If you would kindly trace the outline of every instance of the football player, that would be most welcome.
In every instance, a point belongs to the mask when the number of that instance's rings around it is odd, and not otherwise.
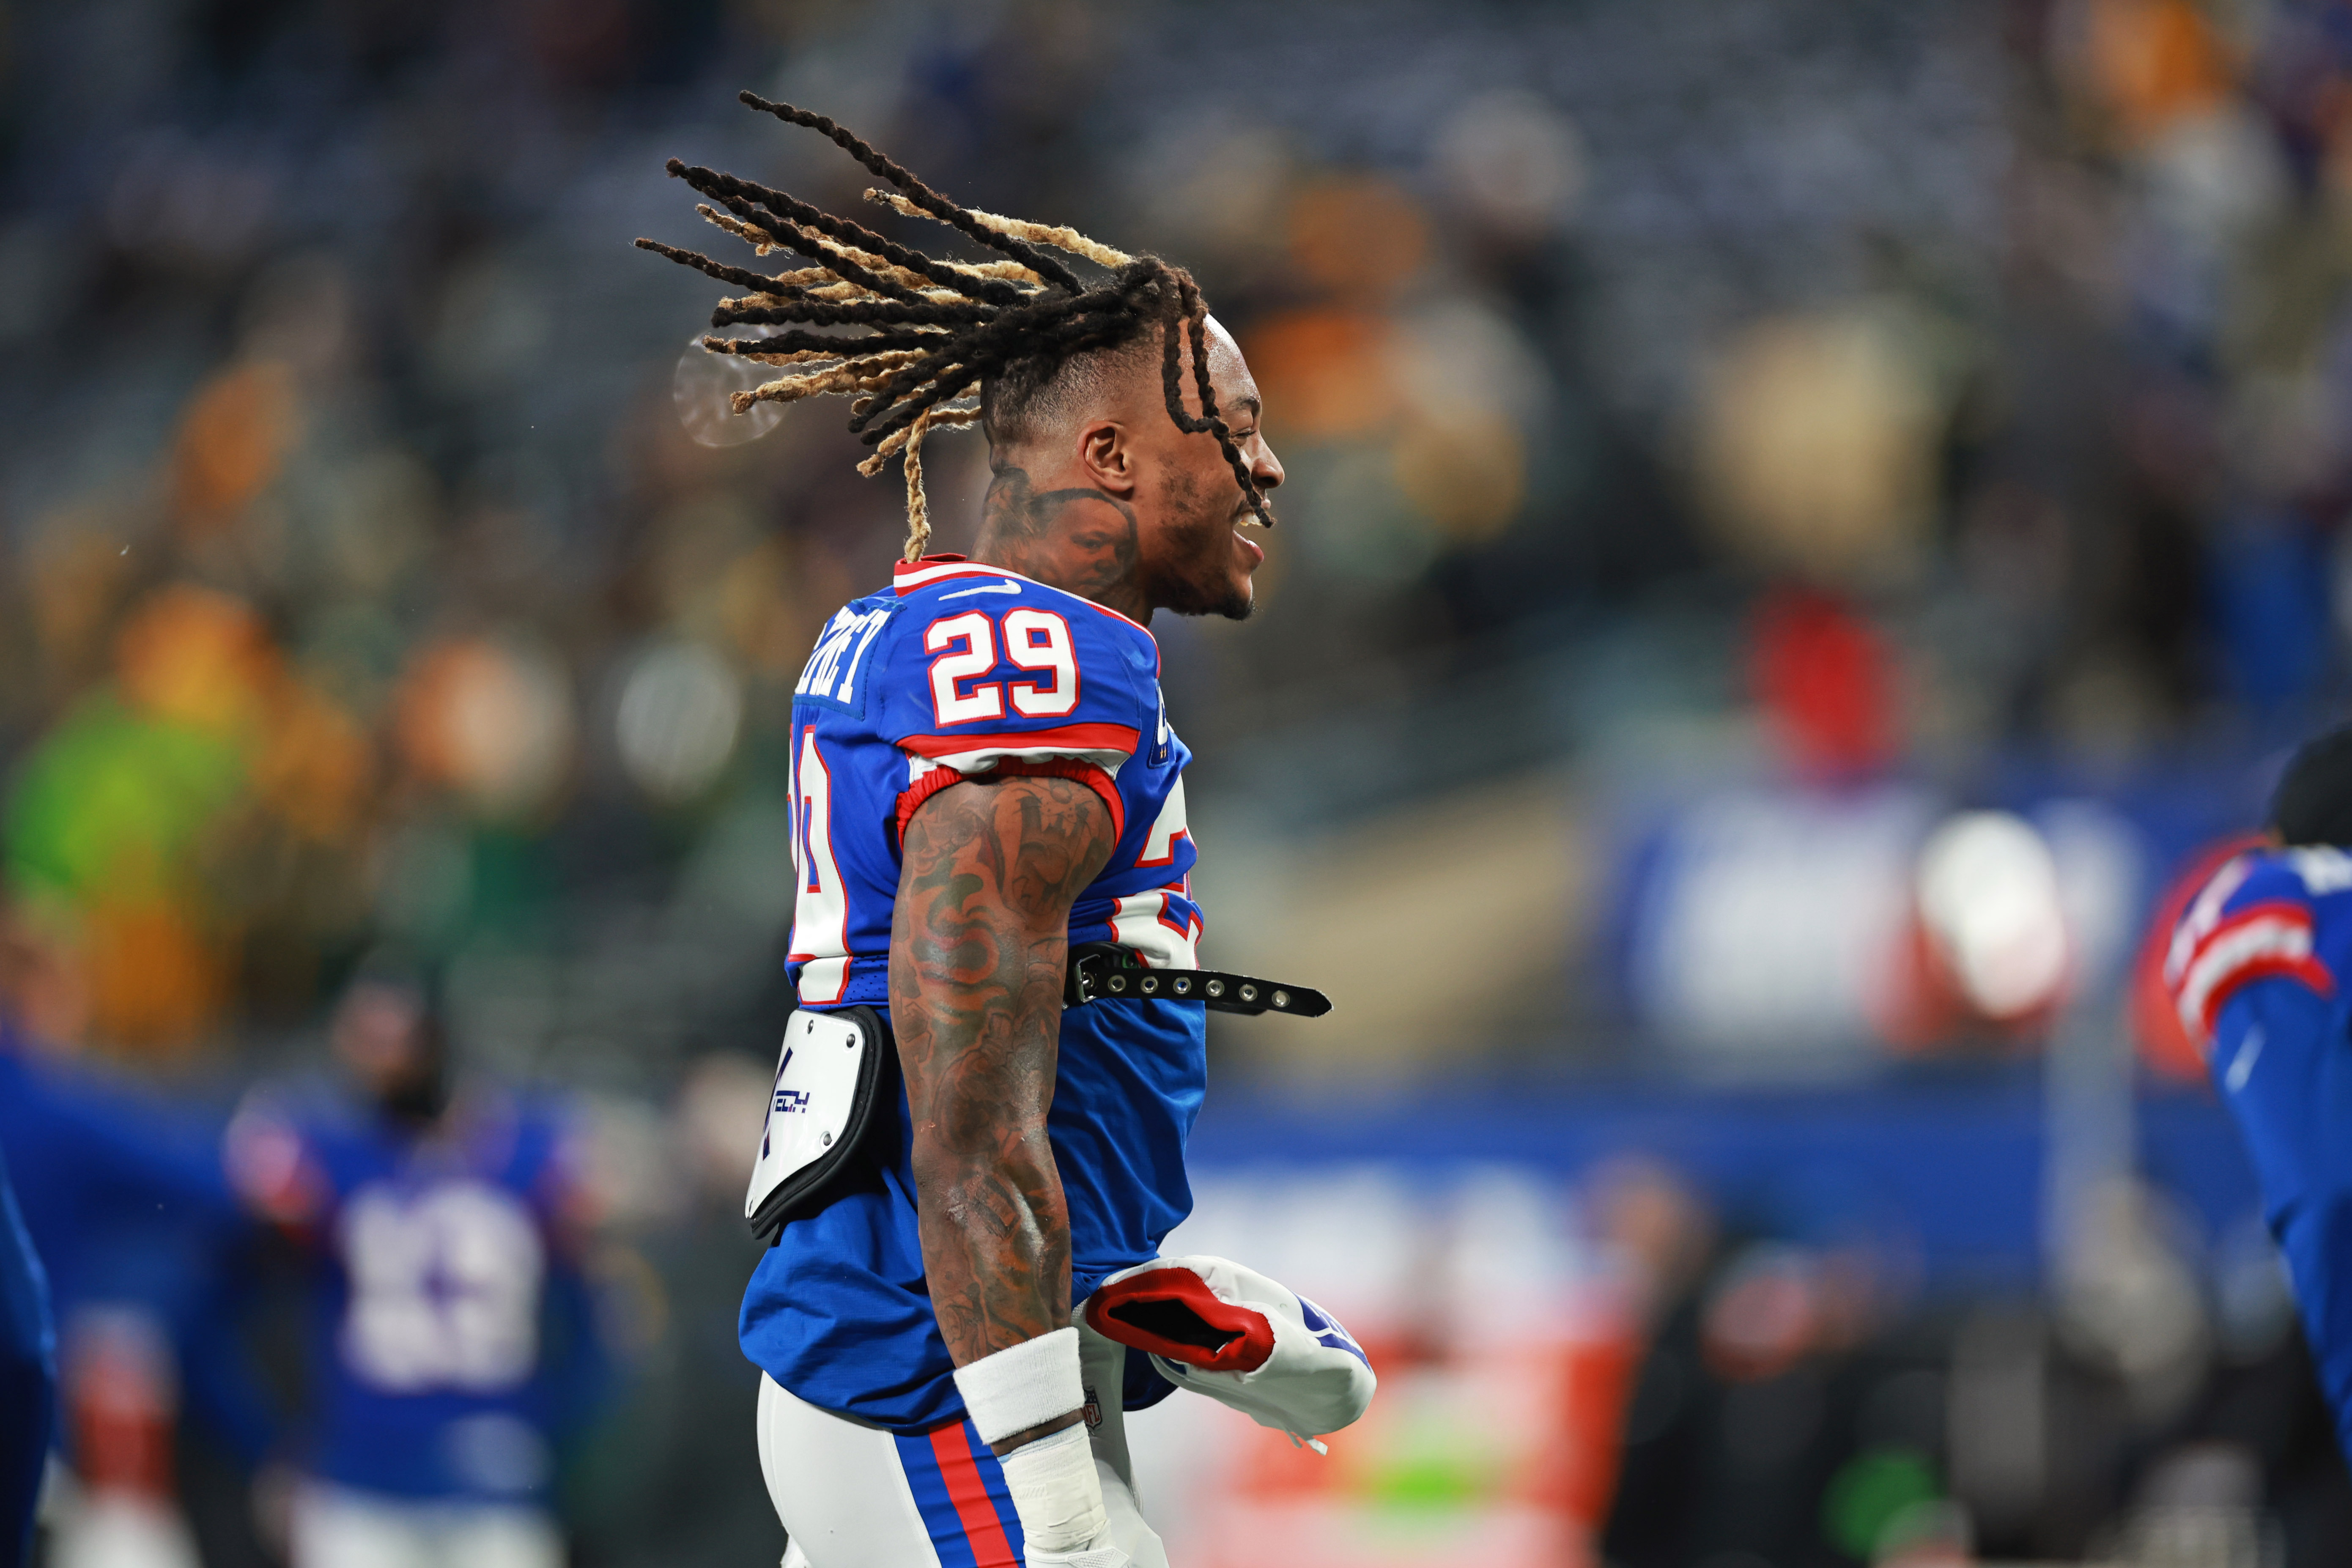
[[[49,1451],[55,1382],[55,1347],[43,1269],[19,1215],[5,1161],[0,1158],[0,1568],[16,1568],[28,1560],[34,1511]]]
[[[2352,1113],[2352,726],[2325,734],[2298,751],[2280,783],[2267,822],[2269,844],[2230,857],[2189,903],[2171,935],[2163,978],[2190,1039],[2203,1048],[2209,1070],[2243,1135],[2262,1194],[2267,1222],[2284,1256],[2306,1333],[2342,1443],[2352,1455],[2352,1161],[2344,1152]]]
[[[773,1191],[795,1197],[745,1295],[740,1338],[763,1375],[757,1436],[770,1489],[791,1539],[787,1567],[1110,1568],[1166,1563],[1133,1495],[1121,1416],[1185,1382],[1304,1440],[1353,1420],[1372,1390],[1370,1365],[1338,1324],[1270,1279],[1219,1259],[1159,1259],[1158,1243],[1190,1210],[1183,1148],[1205,1086],[1204,1006],[1311,1013],[1328,1005],[1310,992],[1202,970],[1181,772],[1190,755],[1161,703],[1156,614],[1247,616],[1262,546],[1245,532],[1282,479],[1249,367],[1186,273],[1072,232],[962,209],[826,118],[743,94],[748,105],[825,134],[889,186],[870,195],[904,215],[938,219],[994,254],[982,264],[947,262],[773,189],[673,161],[717,226],[803,264],[770,276],[646,240],[638,243],[745,289],[712,320],[790,330],[705,342],[778,370],[735,408],[835,392],[856,398],[851,429],[907,468],[910,537],[894,582],[831,618],[796,688],[791,746],[798,900],[788,965],[799,997],[761,1157],[814,1145],[832,1064],[879,1058],[870,1118],[826,1121],[822,1157]],[[972,556],[930,555],[919,456],[929,431],[978,423],[992,470]]]
[[[359,1093],[256,1093],[230,1126],[228,1173],[247,1205],[301,1247],[311,1262],[319,1321],[310,1359],[303,1481],[293,1500],[290,1556],[296,1568],[555,1568],[563,1546],[548,1509],[554,1439],[600,1382],[602,1363],[580,1262],[584,1230],[574,1144],[566,1122],[546,1107],[484,1086],[453,1086],[440,1019],[425,988],[409,975],[366,973],[338,1003],[331,1043]]]

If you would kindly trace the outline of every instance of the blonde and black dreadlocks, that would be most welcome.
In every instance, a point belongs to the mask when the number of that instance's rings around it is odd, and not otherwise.
[[[869,189],[866,198],[908,216],[929,217],[957,229],[1003,258],[975,264],[940,260],[777,190],[673,159],[667,169],[713,202],[697,208],[711,224],[751,244],[757,256],[785,249],[814,264],[769,276],[643,237],[635,243],[749,292],[721,300],[710,319],[714,331],[743,323],[794,328],[765,338],[705,337],[703,348],[780,368],[785,374],[730,399],[737,415],[757,403],[837,394],[854,398],[848,428],[876,451],[858,466],[869,477],[903,455],[909,531],[905,557],[921,556],[930,536],[920,452],[928,431],[979,422],[982,392],[1016,365],[1034,385],[1076,354],[1130,343],[1156,323],[1162,330],[1162,390],[1170,416],[1181,431],[1214,435],[1260,521],[1271,527],[1275,517],[1215,403],[1207,365],[1205,302],[1190,273],[1151,256],[1132,257],[1072,231],[960,207],[831,119],[742,91],[745,105],[824,134],[895,190]],[[1181,388],[1181,343],[1189,335],[1200,417],[1186,414]],[[1108,270],[1109,276],[1088,285],[1049,251],[1057,251]],[[866,328],[856,336],[800,328]]]

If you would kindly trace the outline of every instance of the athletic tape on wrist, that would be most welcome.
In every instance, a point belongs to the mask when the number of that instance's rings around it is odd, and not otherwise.
[[[1015,1448],[999,1461],[1031,1553],[1075,1552],[1098,1543],[1108,1529],[1108,1517],[1087,1432],[1081,1423]]]
[[[992,1353],[954,1371],[955,1382],[982,1441],[992,1444],[1081,1408],[1085,1401],[1076,1328],[1070,1325]]]

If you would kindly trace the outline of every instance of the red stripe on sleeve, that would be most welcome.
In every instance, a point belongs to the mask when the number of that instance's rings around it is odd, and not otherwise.
[[[913,734],[896,742],[898,747],[929,759],[994,749],[1014,751],[1050,747],[1066,747],[1073,750],[1117,752],[1123,756],[1134,753],[1141,736],[1136,728],[1103,722],[1091,722],[1024,732],[973,734]]]
[[[969,1423],[960,1422],[933,1430],[929,1437],[944,1484],[973,1553],[977,1568],[1021,1568],[981,1474],[969,1435]]]
[[[2309,909],[2289,900],[2266,900],[2235,912],[2217,924],[2195,943],[2177,978],[2168,986],[2185,1032],[2200,1048],[2209,1038],[2220,1012],[2231,996],[2252,981],[2277,977],[2294,978],[2326,997],[2334,995],[2334,979],[2313,954],[2314,931]]]
[[[1099,767],[1077,759],[1058,758],[1040,760],[1003,759],[982,773],[969,776],[948,765],[935,768],[898,796],[894,814],[895,832],[902,848],[904,830],[915,811],[935,794],[969,777],[985,779],[1006,776],[1066,777],[1088,784],[1106,803],[1113,818],[1115,844],[1125,833],[1124,804],[1112,776]]]
[[[2218,943],[2252,926],[2269,922],[2309,931],[2314,924],[2308,907],[2289,900],[2265,900],[2249,905],[2221,919],[2197,941],[2183,967],[2183,980]]]
[[[1078,759],[1058,758],[1040,760],[1005,759],[997,763],[993,772],[1000,775],[1054,777],[1068,778],[1088,784],[1104,801],[1112,816],[1114,844],[1125,835],[1124,802],[1111,775],[1100,767]]]
[[[894,833],[902,850],[904,830],[915,811],[925,802],[941,790],[962,781],[966,776],[952,767],[940,766],[924,774],[897,798],[894,819]]]
[[[2303,984],[2323,998],[2333,998],[2334,978],[2316,959],[2307,956],[2273,955],[2252,959],[2235,967],[2225,979],[2216,985],[2202,1005],[2200,1020],[2205,1037],[2210,1038],[2228,1001],[2247,985],[2263,979],[2288,978]]]

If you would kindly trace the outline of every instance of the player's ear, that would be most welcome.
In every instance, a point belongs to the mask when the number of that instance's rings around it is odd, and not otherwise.
[[[1118,420],[1097,419],[1082,426],[1077,437],[1077,458],[1090,485],[1122,499],[1132,494],[1137,485],[1136,456],[1129,429]]]

